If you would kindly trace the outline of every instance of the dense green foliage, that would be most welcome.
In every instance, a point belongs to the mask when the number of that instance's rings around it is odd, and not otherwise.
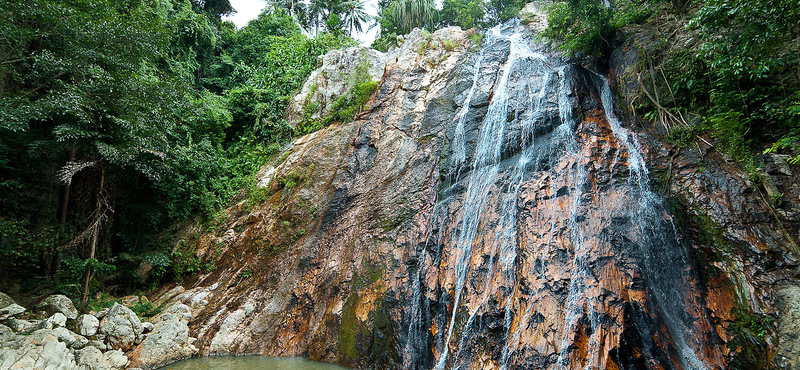
[[[395,44],[397,36],[405,34],[416,28],[432,30],[448,26],[458,26],[465,30],[475,27],[487,28],[506,21],[517,16],[522,7],[526,4],[526,0],[443,0],[441,9],[436,9],[432,0],[397,0],[389,1],[383,0],[381,4],[381,10],[378,16],[378,21],[381,27],[380,37],[375,40],[372,47],[384,51]]]
[[[54,284],[43,286],[76,296],[89,294],[111,284],[134,290],[199,269],[182,255],[174,255],[159,234],[173,225],[199,215],[210,221],[252,177],[253,173],[295,133],[282,116],[290,98],[316,66],[317,57],[331,49],[354,44],[351,38],[323,32],[316,38],[305,37],[295,19],[283,11],[269,9],[240,31],[219,18],[232,10],[228,1],[158,0],[13,0],[0,3],[4,17],[0,22],[0,260],[3,279],[44,276]],[[147,276],[139,276],[136,269],[144,260],[153,266]],[[20,281],[40,285],[35,278]]]
[[[746,153],[753,145],[763,141],[774,142],[773,150],[793,149],[796,163],[800,158],[800,49],[799,33],[797,26],[800,22],[800,4],[795,1],[782,0],[750,1],[739,0],[731,1],[712,0],[698,11],[691,23],[704,41],[695,63],[705,68],[710,92],[706,116],[706,122],[721,141],[725,149],[733,153],[737,158],[746,158]],[[676,83],[686,85],[685,91],[696,98],[701,92],[688,86],[692,78],[682,74]]]
[[[626,0],[614,2],[612,6],[607,6],[603,0],[570,0],[563,2],[556,2],[549,8],[548,27],[542,35],[547,38],[558,40],[560,48],[570,53],[581,52],[598,56],[602,55],[611,49],[611,43],[618,29],[628,24],[642,22],[650,16],[650,9]]]
[[[457,25],[464,29],[469,29],[481,25],[486,13],[486,4],[481,0],[472,0],[468,1],[458,0],[444,0],[441,15],[442,22],[449,25]]]
[[[577,51],[606,57],[619,30],[629,24],[642,22],[652,15],[652,23],[633,32],[640,32],[652,26],[668,30],[653,36],[652,50],[641,55],[643,74],[642,81],[650,96],[639,102],[638,107],[646,118],[663,122],[672,132],[672,136],[684,138],[708,132],[716,139],[720,148],[734,157],[755,175],[757,164],[753,154],[762,151],[784,151],[792,154],[794,163],[800,161],[800,42],[796,25],[800,23],[800,6],[798,2],[787,0],[710,0],[685,7],[682,1],[649,3],[642,5],[617,1],[610,7],[597,0],[569,0],[552,6],[545,36],[558,41],[561,48],[572,53]],[[685,117],[691,112],[700,116],[700,125],[691,126]],[[684,35],[699,42],[678,44],[674,39],[675,35]]]
[[[290,0],[275,2],[276,6],[284,9],[312,34],[319,34],[322,30],[336,34],[346,33],[352,36],[358,32],[362,32],[367,24],[371,22],[373,17],[367,13],[365,0],[312,0],[304,2]]]

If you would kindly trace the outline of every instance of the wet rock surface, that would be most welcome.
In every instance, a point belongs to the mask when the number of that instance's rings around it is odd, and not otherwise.
[[[215,271],[190,277],[183,285],[164,286],[151,299],[165,310],[147,326],[120,304],[75,323],[31,331],[42,322],[28,323],[8,315],[0,329],[0,365],[42,361],[66,368],[153,368],[191,355],[240,354],[303,356],[356,368],[396,369],[511,368],[558,369],[717,369],[765,365],[744,356],[756,349],[777,368],[796,369],[800,361],[797,321],[800,316],[800,290],[797,286],[800,184],[782,156],[764,155],[761,184],[704,140],[683,149],[665,143],[650,131],[616,116],[606,78],[531,42],[530,30],[511,23],[482,36],[489,47],[477,48],[466,32],[451,27],[429,35],[414,30],[399,48],[385,54],[351,50],[329,54],[294,104],[291,117],[323,116],[326,104],[347,85],[345,76],[364,60],[370,60],[372,79],[381,79],[381,86],[355,121],[329,127],[296,140],[276,161],[265,166],[258,181],[268,194],[266,201],[252,206],[243,200],[227,211],[224,227],[191,246],[202,263],[214,263]],[[610,79],[624,97],[636,95],[634,41],[625,52],[613,56]],[[540,4],[528,8],[529,23],[541,26]]]
[[[671,147],[644,130],[637,134],[630,122],[617,119],[607,97],[605,78],[531,43],[515,41],[513,24],[481,52],[462,30],[446,29],[429,36],[413,32],[401,47],[386,54],[381,87],[355,122],[334,125],[296,140],[278,161],[265,166],[259,183],[268,189],[269,199],[249,210],[242,203],[228,210],[226,224],[218,234],[206,236],[196,245],[196,255],[218,269],[191,279],[183,286],[166,286],[153,301],[180,303],[189,310],[189,332],[201,354],[246,353],[287,356],[301,355],[358,368],[484,368],[725,369],[736,355],[743,301],[747,312],[774,313],[774,287],[792,279],[796,265],[791,240],[769,218],[774,213],[786,220],[794,217],[790,207],[770,211],[747,181],[747,174],[702,143],[699,152]],[[710,244],[697,220],[699,214],[718,222],[719,239],[737,247],[732,259],[709,259],[721,247]],[[767,170],[776,179],[773,191],[787,192],[790,176],[779,161]],[[632,92],[636,87],[624,65],[612,78]],[[486,132],[496,133],[498,145],[480,155]],[[483,129],[489,119],[499,125],[491,130]],[[526,62],[516,66],[508,60],[521,57]],[[503,99],[503,120],[495,105]],[[791,222],[783,222],[784,230],[796,230]]]

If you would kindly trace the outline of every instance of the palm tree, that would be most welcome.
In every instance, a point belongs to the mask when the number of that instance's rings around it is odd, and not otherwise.
[[[393,24],[397,26],[399,34],[406,34],[415,28],[431,27],[436,21],[436,16],[437,12],[433,0],[394,0],[386,10],[385,16],[390,19]]]
[[[350,36],[352,37],[354,32],[355,31],[360,33],[363,32],[363,25],[371,21],[374,18],[366,12],[366,3],[362,0],[349,0],[342,4],[342,8],[345,22],[344,24],[347,29]]]
[[[303,5],[297,0],[272,0],[271,4],[273,8],[278,8],[285,9],[288,13],[288,14],[296,19],[299,8]]]
[[[324,0],[312,0],[308,3],[298,2],[300,1],[294,3],[295,12],[298,22],[305,29],[310,33],[317,35],[319,32],[320,25],[324,25],[327,17],[328,1]]]

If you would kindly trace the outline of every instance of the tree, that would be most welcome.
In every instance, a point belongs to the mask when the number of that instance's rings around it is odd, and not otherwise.
[[[548,18],[548,27],[543,34],[547,38],[561,40],[560,48],[573,53],[579,51],[599,55],[608,49],[615,28],[611,24],[613,9],[604,5],[601,0],[567,0],[569,1],[554,4],[550,7]]]
[[[0,171],[1,184],[12,178],[23,192],[37,191],[44,199],[62,199],[51,213],[57,213],[63,237],[53,241],[55,247],[42,249],[46,261],[54,260],[46,255],[57,251],[83,259],[82,291],[73,293],[88,297],[95,269],[103,267],[101,259],[109,256],[112,235],[109,230],[117,223],[130,221],[129,214],[142,213],[134,207],[119,211],[118,204],[131,205],[129,193],[148,192],[151,200],[159,192],[153,185],[185,173],[186,166],[179,166],[184,151],[196,151],[198,140],[221,143],[222,138],[208,139],[223,132],[229,121],[224,113],[215,115],[206,109],[198,109],[197,114],[211,114],[196,134],[202,139],[185,141],[186,122],[179,112],[201,99],[194,90],[206,57],[215,51],[216,42],[215,21],[209,22],[203,10],[186,1],[58,0],[14,0],[0,3],[0,10],[6,15],[0,22],[0,119],[0,140],[4,158],[14,158],[17,163],[9,162]],[[183,199],[181,204],[156,204],[154,214],[183,207],[187,214],[204,206]],[[19,178],[24,163],[28,162],[32,168],[53,168],[49,176],[37,169],[38,177]],[[28,219],[29,208],[23,207],[11,213],[5,208],[2,213],[20,219]],[[64,190],[44,179],[55,178],[56,171]],[[42,219],[29,226],[47,228],[49,221]],[[192,190],[202,194],[211,188],[207,183]],[[197,168],[215,166],[214,160],[196,164]],[[10,193],[2,193],[0,204],[14,204],[6,201]],[[217,155],[211,143],[210,154]]]
[[[401,34],[406,34],[415,28],[432,28],[436,23],[438,16],[437,11],[432,0],[395,0],[386,8],[382,9],[381,14],[381,32]]]
[[[487,25],[493,25],[505,22],[512,18],[516,17],[527,2],[526,0],[489,0],[486,5],[487,21]]]
[[[319,34],[321,26],[325,27],[325,21],[327,18],[331,8],[328,1],[324,0],[310,0],[310,2],[303,6],[301,15],[298,17],[301,23],[309,32],[313,29],[313,34],[315,35]],[[340,0],[335,0],[333,1],[337,2]]]
[[[464,29],[468,29],[480,26],[486,14],[486,8],[483,0],[444,0],[441,15],[442,25],[447,26],[455,25]]]
[[[366,12],[366,6],[364,0],[350,0],[341,5],[343,11],[345,28],[348,30],[348,34],[352,37],[354,32],[363,32],[363,26],[374,18]]]
[[[219,19],[219,17],[228,15],[232,14],[236,12],[234,8],[230,4],[229,0],[202,0],[201,3],[202,8],[212,16],[212,19]]]

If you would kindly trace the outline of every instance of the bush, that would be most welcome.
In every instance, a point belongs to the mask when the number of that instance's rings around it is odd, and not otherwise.
[[[565,2],[556,2],[548,8],[548,26],[542,34],[545,38],[560,42],[557,46],[571,55],[578,52],[599,56],[606,54],[610,50],[612,38],[618,29],[632,23],[642,23],[650,16],[651,11],[646,7],[624,1],[614,2],[612,6],[606,6],[602,0],[569,0]]]

